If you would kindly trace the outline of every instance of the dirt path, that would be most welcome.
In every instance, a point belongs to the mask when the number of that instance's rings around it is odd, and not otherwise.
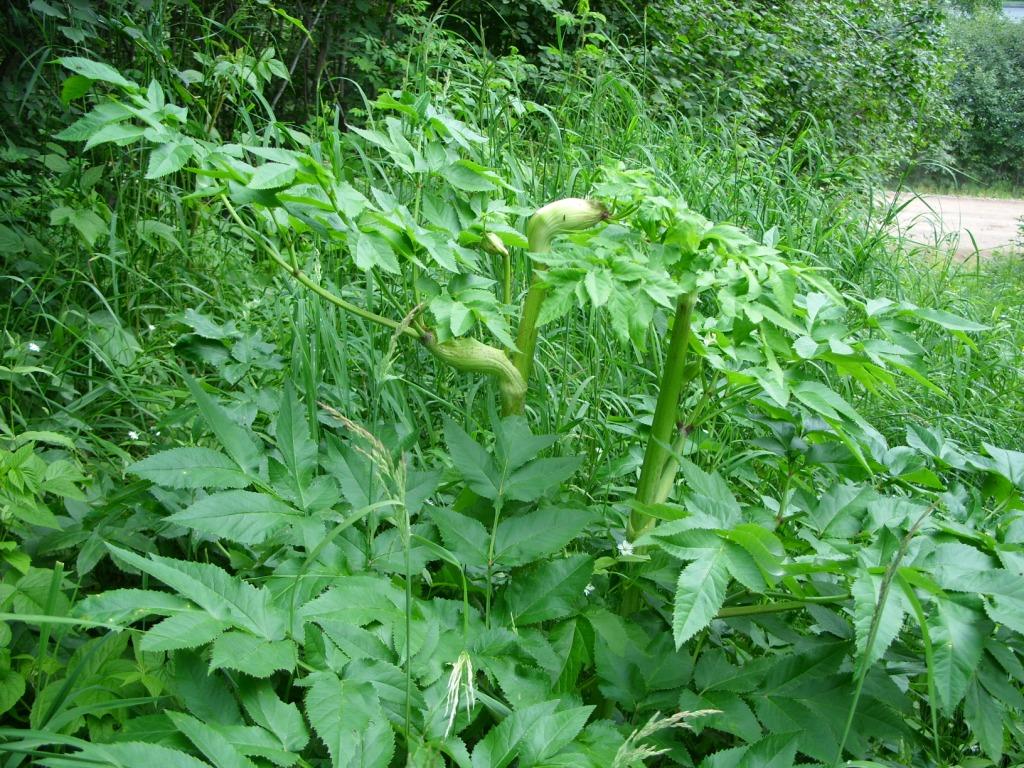
[[[1013,248],[1020,235],[1020,220],[1024,215],[1024,200],[966,197],[947,195],[924,195],[920,198],[902,195],[899,202],[910,201],[898,216],[900,231],[913,241],[925,244],[934,244],[942,238],[958,239],[957,253],[962,256],[974,255],[976,247],[983,256]]]

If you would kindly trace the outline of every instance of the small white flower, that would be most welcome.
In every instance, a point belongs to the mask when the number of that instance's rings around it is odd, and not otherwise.
[[[41,351],[41,348],[39,344],[35,342],[28,342],[27,347],[30,352],[37,353]]]
[[[716,341],[716,337],[713,333],[709,333],[704,336],[703,340],[704,346],[710,346],[714,345]]]
[[[148,324],[147,329],[150,333],[156,330],[156,327],[152,324]]]
[[[138,440],[139,438],[139,434],[138,432],[134,430],[130,430],[128,433],[128,437],[132,440]]]
[[[585,596],[589,596],[595,591],[595,587],[592,583],[588,583],[585,587],[583,591]]]
[[[624,539],[618,543],[617,548],[621,556],[630,556],[634,554],[634,548],[633,543],[629,541]]]

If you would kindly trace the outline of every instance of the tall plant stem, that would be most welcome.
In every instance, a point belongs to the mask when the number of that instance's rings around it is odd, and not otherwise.
[[[513,354],[513,362],[525,382],[529,379],[532,369],[536,343],[538,334],[537,323],[547,292],[546,287],[535,278],[525,298],[516,340],[517,351]]]
[[[696,302],[696,293],[688,293],[678,300],[671,337],[661,381],[650,437],[646,447],[636,497],[639,502],[650,503],[654,501],[659,488],[664,483],[663,472],[670,457],[677,419],[678,406],[685,379],[684,372],[691,332],[692,311]],[[633,511],[630,521],[630,539],[642,533],[649,519],[639,511]]]

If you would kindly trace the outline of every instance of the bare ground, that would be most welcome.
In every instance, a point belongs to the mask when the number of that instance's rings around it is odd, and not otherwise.
[[[900,195],[899,203],[907,203],[898,216],[898,227],[901,233],[913,241],[927,245],[939,243],[956,243],[957,254],[964,257],[973,256],[976,251],[982,256],[989,256],[995,253],[1021,249],[1019,244],[1021,219],[1024,215],[1024,200],[986,198],[945,195],[923,195],[919,197]]]

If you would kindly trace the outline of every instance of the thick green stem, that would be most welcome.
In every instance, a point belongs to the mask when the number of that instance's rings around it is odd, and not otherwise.
[[[691,331],[692,312],[696,301],[696,293],[689,293],[681,297],[677,304],[672,333],[660,385],[650,438],[647,444],[636,496],[637,500],[643,503],[652,503],[665,482],[664,470],[671,455],[671,447],[676,429],[679,402],[685,379],[684,372]],[[630,522],[630,539],[643,532],[649,521],[641,511],[633,511]]]
[[[516,340],[517,351],[513,356],[513,362],[523,379],[528,382],[532,369],[536,343],[538,335],[537,324],[542,306],[547,294],[547,289],[540,282],[535,279],[525,298]],[[540,269],[535,265],[534,269]]]

